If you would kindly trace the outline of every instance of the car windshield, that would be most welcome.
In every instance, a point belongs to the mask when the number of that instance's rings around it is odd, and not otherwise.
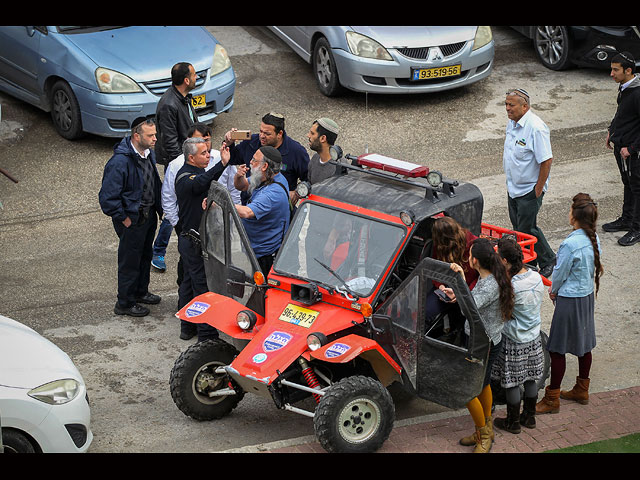
[[[364,297],[370,295],[391,261],[405,235],[405,230],[402,226],[381,221],[368,217],[310,202],[305,202],[300,207],[274,265],[274,270],[278,273],[315,282],[331,288],[350,297]]]

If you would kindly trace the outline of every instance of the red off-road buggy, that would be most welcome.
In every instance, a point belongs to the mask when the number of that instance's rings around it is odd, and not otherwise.
[[[482,224],[483,197],[475,185],[444,179],[439,173],[421,166],[373,154],[347,158],[352,163],[340,162],[335,176],[310,188],[306,183],[299,184],[300,203],[269,275],[265,280],[226,188],[213,181],[200,233],[209,289],[176,314],[181,320],[210,324],[233,340],[210,340],[194,344],[179,356],[171,373],[170,386],[173,400],[182,412],[197,420],[213,420],[229,414],[247,392],[272,399],[276,407],[312,417],[317,440],[329,452],[367,452],[379,449],[393,428],[395,407],[387,387],[397,381],[417,396],[451,408],[461,408],[481,391],[490,344],[467,284],[444,263],[431,258],[431,227],[436,217],[448,214],[475,234],[498,238],[507,232],[517,236],[531,261],[535,238]],[[461,310],[471,326],[468,337],[444,315],[427,325],[424,300],[435,280],[453,287]],[[312,396],[315,400],[313,410],[295,405]]]

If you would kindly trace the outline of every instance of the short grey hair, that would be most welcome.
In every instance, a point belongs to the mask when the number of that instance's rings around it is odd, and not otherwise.
[[[189,155],[195,155],[198,151],[197,145],[206,142],[204,138],[198,137],[191,137],[193,138],[188,138],[183,142],[183,146],[182,148],[184,156],[185,162],[188,160]]]

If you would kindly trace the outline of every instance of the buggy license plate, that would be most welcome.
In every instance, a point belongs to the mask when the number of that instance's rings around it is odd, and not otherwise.
[[[309,328],[319,315],[319,312],[295,305],[291,304],[288,304],[279,317],[279,320],[298,325],[305,328]]]
[[[414,81],[434,79],[448,77],[456,76],[461,74],[461,65],[451,65],[453,66],[431,68],[427,69],[416,69],[412,70],[412,80]]]
[[[206,107],[206,96],[207,95],[203,94],[201,95],[193,96],[192,99],[192,104],[195,109],[198,109]]]

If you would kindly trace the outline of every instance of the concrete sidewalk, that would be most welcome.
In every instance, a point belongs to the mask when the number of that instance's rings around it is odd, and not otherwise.
[[[535,429],[522,428],[522,433],[515,435],[495,428],[495,442],[490,453],[536,453],[603,440],[616,438],[635,433],[640,433],[640,386],[624,389],[590,394],[590,401],[587,406],[561,399],[560,413],[536,416],[537,425]],[[397,422],[390,436],[378,453],[470,453],[473,448],[460,446],[457,440],[473,432],[473,423],[467,411],[463,409],[424,417],[408,421]],[[327,453],[313,437],[290,440],[288,445],[274,444],[258,446],[252,451],[270,453]],[[497,406],[494,417],[506,417],[505,406]]]

